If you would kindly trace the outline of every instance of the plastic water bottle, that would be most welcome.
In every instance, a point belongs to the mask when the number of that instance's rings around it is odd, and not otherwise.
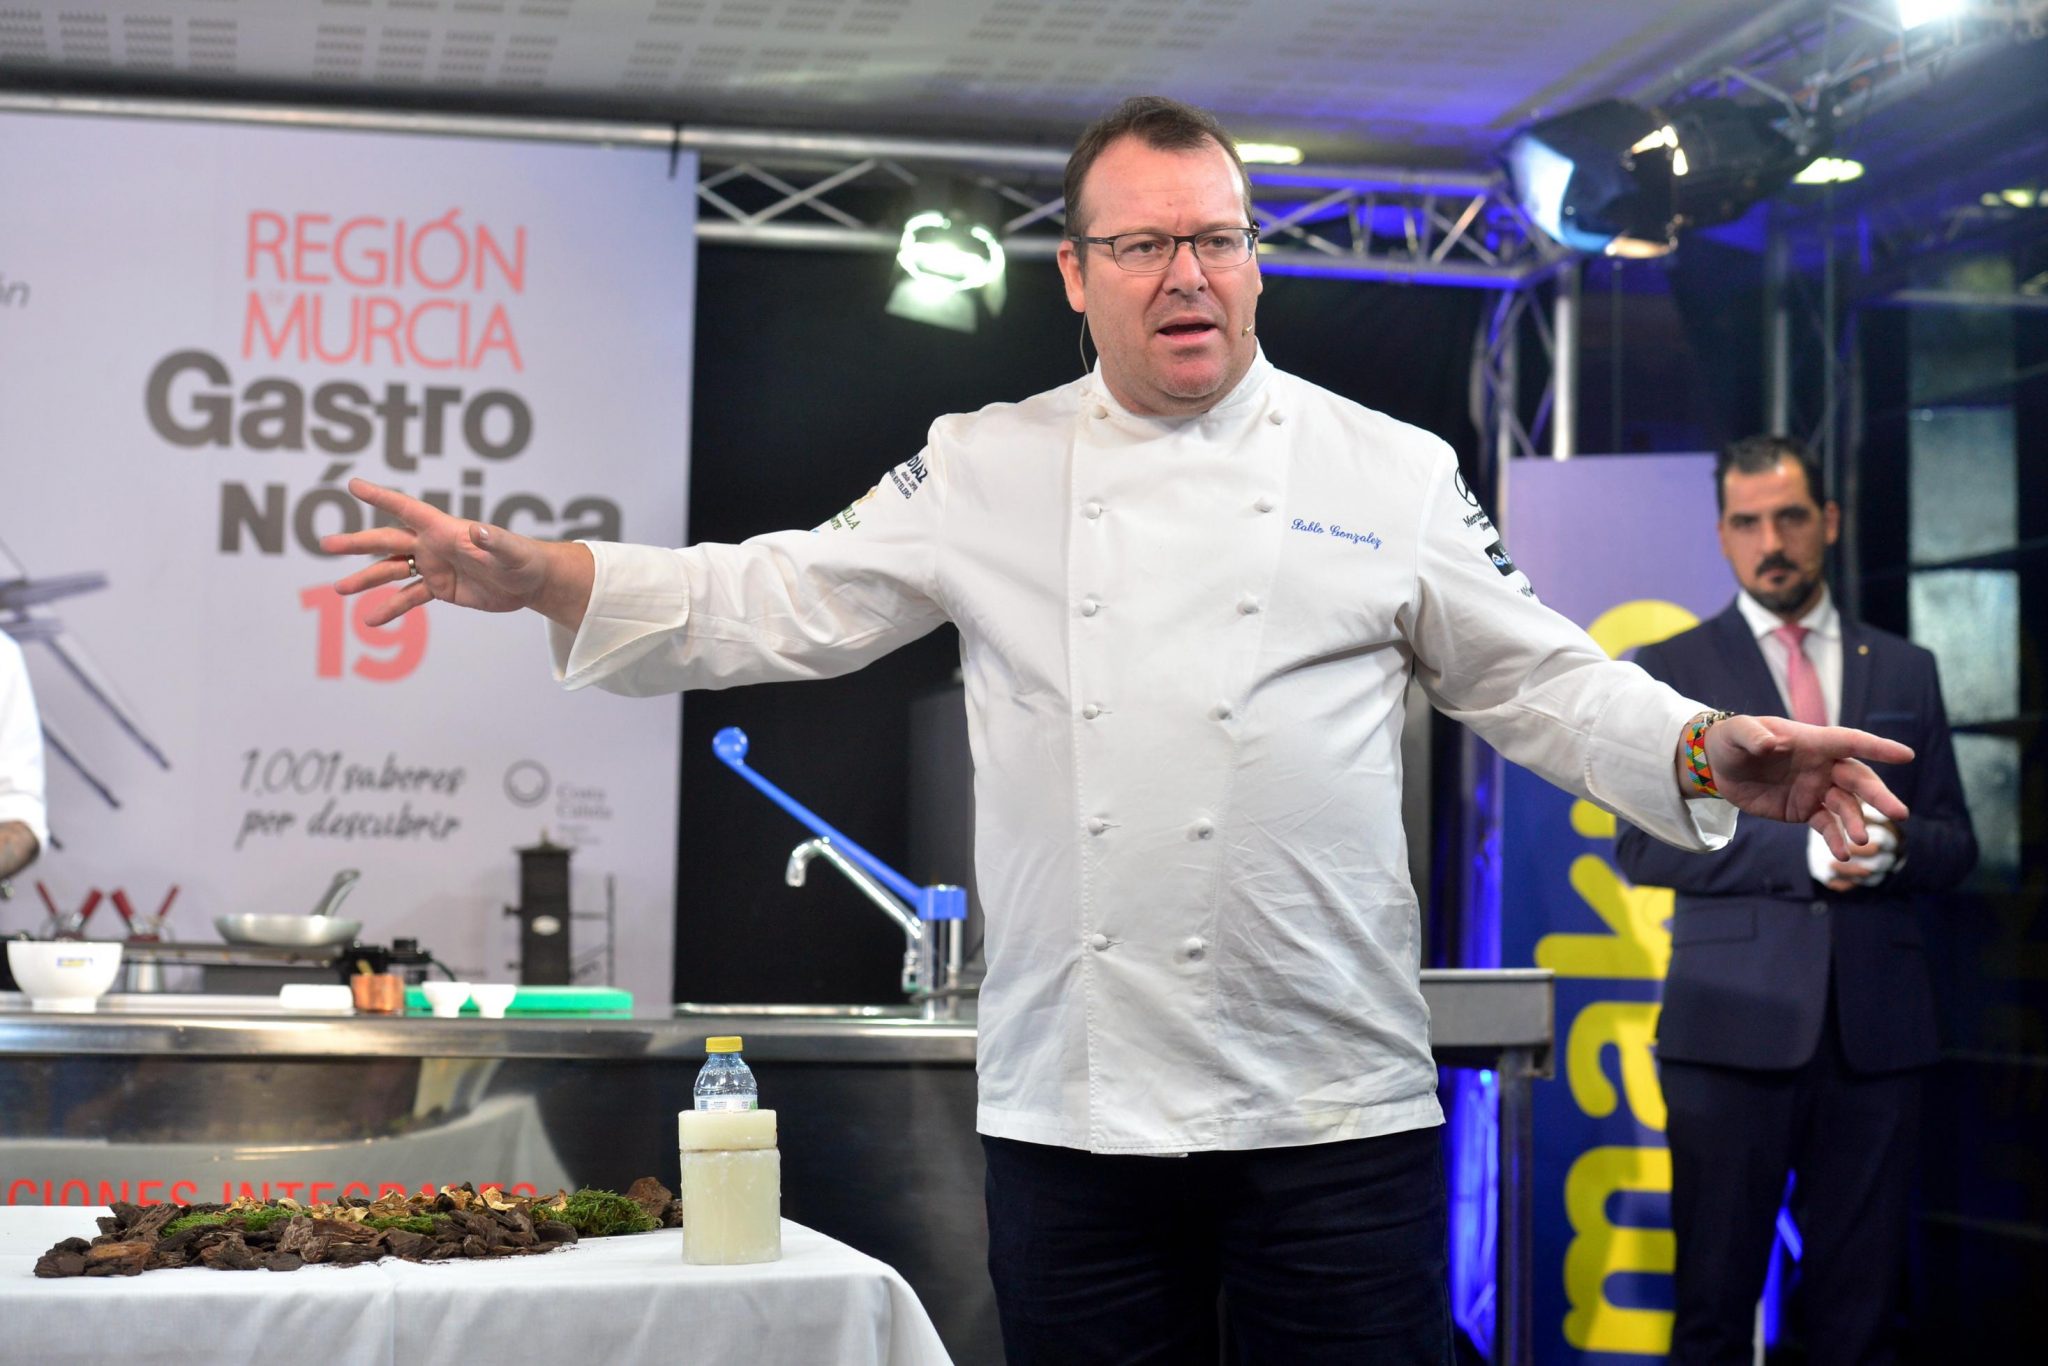
[[[697,1076],[694,1087],[694,1108],[699,1111],[737,1111],[758,1109],[758,1091],[754,1075],[741,1056],[742,1039],[738,1036],[715,1036],[706,1039],[707,1060]]]

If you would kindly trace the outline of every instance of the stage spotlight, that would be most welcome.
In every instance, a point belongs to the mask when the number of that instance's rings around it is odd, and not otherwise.
[[[895,259],[903,277],[893,289],[887,310],[890,314],[959,331],[976,331],[981,310],[999,316],[1005,299],[1005,253],[997,236],[982,218],[984,206],[974,203],[974,194],[960,195],[942,181],[927,187],[922,201],[947,207],[924,207],[908,216]]]
[[[1968,8],[1966,0],[1897,0],[1896,7],[1902,29],[1911,31],[1931,23],[1958,17]]]
[[[1822,149],[1823,137],[1813,124],[1778,107],[1713,98],[1658,111],[1615,100],[1603,101],[1533,125],[1511,140],[1503,155],[1517,200],[1534,223],[1561,244],[1578,252],[1637,257],[1659,256],[1671,250],[1681,229],[1727,223],[1791,181]]]
[[[1866,169],[1861,162],[1851,159],[1828,156],[1821,156],[1816,158],[1793,177],[1793,183],[1801,185],[1821,185],[1847,182],[1860,178]]]
[[[1675,134],[1661,117],[1644,108],[1618,100],[1607,100],[1537,123],[1517,134],[1502,153],[1517,200],[1532,222],[1564,246],[1580,252],[1635,257],[1658,256],[1670,251],[1675,242],[1673,187]]]
[[[1680,227],[1717,225],[1737,219],[1753,205],[1786,185],[1815,158],[1821,138],[1807,125],[1774,106],[1742,105],[1726,99],[1704,99],[1671,109],[1668,122],[1673,135],[1673,208]],[[1779,129],[1780,122],[1792,122],[1791,136]]]
[[[1298,165],[1305,159],[1301,147],[1287,144],[1252,142],[1238,142],[1236,145],[1240,160],[1245,164]]]
[[[896,261],[911,279],[933,286],[935,290],[955,293],[985,287],[1003,274],[1006,260],[1000,243],[989,229],[978,223],[958,227],[946,214],[933,210],[914,215],[905,225]]]

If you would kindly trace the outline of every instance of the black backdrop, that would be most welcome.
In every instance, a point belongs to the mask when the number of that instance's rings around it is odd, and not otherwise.
[[[700,250],[689,522],[691,540],[725,541],[824,521],[921,448],[932,418],[1056,387],[1079,374],[1078,327],[1050,262],[1012,262],[1004,315],[968,336],[885,315],[893,262],[881,256],[711,246]],[[691,694],[684,708],[675,970],[678,1000],[767,1002],[888,1001],[896,999],[902,937],[882,915],[822,866],[802,890],[783,885],[784,859],[805,832],[712,757],[712,734],[731,724],[749,733],[753,766],[915,881],[964,880],[968,849],[933,867],[908,866],[910,702],[949,679],[957,663],[958,637],[945,627],[859,673],[839,679]],[[1474,475],[1467,393],[1471,342],[1486,296],[1481,291],[1269,276],[1260,308],[1260,335],[1270,358],[1284,369],[1446,437]]]

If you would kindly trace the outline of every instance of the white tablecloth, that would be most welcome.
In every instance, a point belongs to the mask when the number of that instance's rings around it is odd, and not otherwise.
[[[413,1264],[391,1259],[352,1269],[309,1265],[291,1273],[218,1271],[201,1268],[153,1271],[135,1277],[36,1279],[33,1262],[64,1236],[93,1237],[101,1210],[76,1207],[0,1207],[0,1360],[45,1363],[244,1363],[316,1360],[336,1366],[395,1366],[399,1363],[545,1362],[571,1366],[637,1362],[814,1366],[951,1366],[922,1304],[893,1268],[815,1231],[784,1220],[782,1261],[750,1267],[699,1267],[683,1264],[680,1230],[590,1240],[553,1254],[476,1262]]]

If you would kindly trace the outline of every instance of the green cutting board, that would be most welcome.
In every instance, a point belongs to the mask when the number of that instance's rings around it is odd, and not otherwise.
[[[633,1007],[633,996],[629,991],[611,987],[583,986],[520,986],[507,1010],[507,1017],[558,1016],[629,1016]],[[425,994],[417,985],[407,988],[406,1001],[408,1013],[432,1014]],[[461,1015],[473,1018],[479,1014],[472,1000],[464,1005]]]

